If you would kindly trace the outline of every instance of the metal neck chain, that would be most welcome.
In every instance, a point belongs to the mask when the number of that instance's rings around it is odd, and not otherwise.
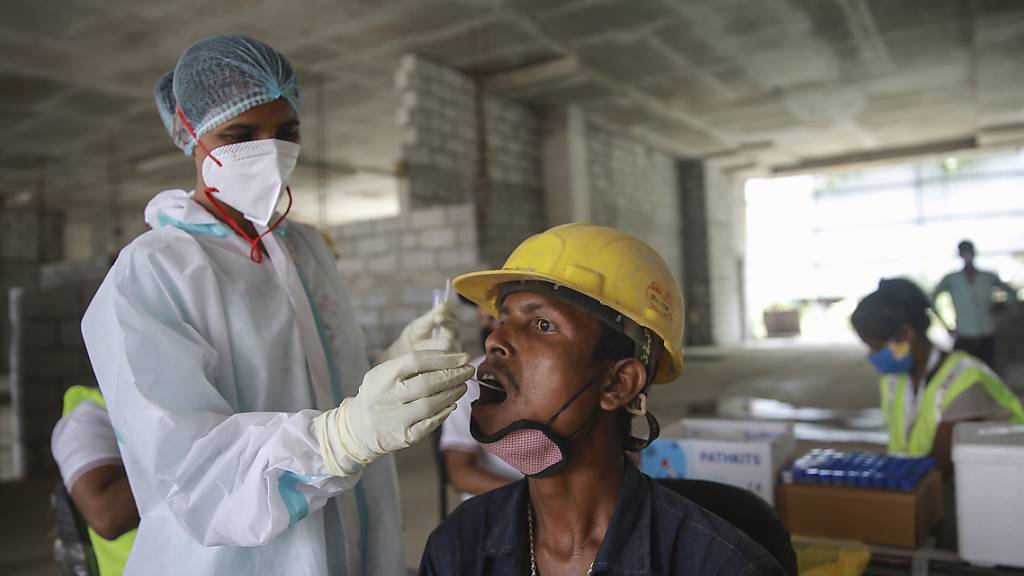
[[[527,506],[528,520],[529,546],[531,576],[538,576],[536,564],[534,530],[534,524],[532,508],[532,503],[528,500]],[[587,572],[585,576],[592,576],[594,564],[596,561],[596,557]]]

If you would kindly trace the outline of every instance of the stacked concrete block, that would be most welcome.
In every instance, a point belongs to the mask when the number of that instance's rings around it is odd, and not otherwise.
[[[675,160],[667,154],[651,148],[611,128],[595,122],[588,122],[586,127],[587,179],[590,191],[591,212],[594,223],[620,228],[648,242],[665,260],[678,281],[682,283],[682,213],[679,196]]]
[[[40,234],[40,221],[37,213],[33,211],[14,211],[2,210],[0,214],[0,227],[3,231],[0,241],[0,259],[7,261],[39,261],[41,249]]]
[[[456,71],[412,55],[403,57],[396,78],[396,88],[400,95],[400,106],[396,117],[403,133],[402,162],[407,179],[408,206],[413,209],[441,204],[463,203],[473,199],[478,157],[476,88],[472,80]]]
[[[474,206],[470,203],[412,210],[394,218],[341,226],[330,230],[339,255],[338,265],[358,318],[366,333],[370,351],[373,356],[391,343],[407,323],[430,309],[433,303],[433,290],[444,288],[446,279],[485,267],[479,255]],[[464,348],[478,352],[480,346],[474,341],[473,309],[460,306],[464,319]]]
[[[60,416],[64,391],[72,385],[96,385],[81,335],[80,322],[86,308],[99,285],[99,279],[87,280],[43,288],[13,288],[10,293],[10,316],[12,339],[10,352],[14,439],[24,457],[22,468],[30,474],[54,469],[49,442],[52,428]]]
[[[0,209],[0,260],[7,262],[45,262],[60,259],[63,254],[63,229],[65,220],[62,212],[34,209]]]
[[[479,92],[473,80],[457,71],[415,56],[405,56],[395,79],[401,102],[397,117],[403,131],[402,161],[406,178],[406,206],[412,210],[455,203],[472,203],[479,208],[481,256],[485,262],[500,264],[520,241],[545,227],[541,158],[543,146],[540,113],[527,107]]]
[[[34,262],[0,261],[0,318],[5,319],[0,328],[0,368],[0,374],[6,374],[9,370],[9,356],[7,352],[10,348],[11,342],[11,327],[6,320],[10,315],[7,296],[10,289],[21,286],[32,287],[38,284],[38,264]]]
[[[487,155],[487,177],[481,197],[484,204],[481,226],[481,249],[484,260],[499,266],[523,239],[546,228],[542,166],[543,136],[543,123],[541,115],[536,111],[521,105],[496,98],[487,97],[485,101],[485,132]]]
[[[539,113],[522,105],[492,97],[485,97],[486,133],[488,155],[488,181],[493,183],[514,185],[526,188],[538,188],[542,186],[541,161],[542,120]]]
[[[10,209],[0,209],[0,294],[6,295],[9,289],[18,286],[35,286],[37,281],[39,263],[61,259],[63,248],[63,225],[64,219],[61,213],[28,208]],[[0,327],[0,350],[8,350],[10,343],[10,330],[5,321]],[[7,353],[0,354],[0,373],[6,373],[9,368]],[[8,318],[7,300],[4,296],[0,301],[0,318]]]
[[[349,286],[372,347],[382,348],[392,341],[403,325],[430,306],[432,289],[442,287],[447,276],[501,264],[520,241],[545,228],[541,157],[543,146],[540,114],[524,106],[481,93],[472,79],[452,69],[414,56],[404,56],[395,80],[401,103],[397,118],[403,130],[402,162],[405,174],[404,213],[402,217],[343,228],[338,241],[350,244],[338,265],[352,279]],[[464,346],[478,349],[472,309],[466,309]]]

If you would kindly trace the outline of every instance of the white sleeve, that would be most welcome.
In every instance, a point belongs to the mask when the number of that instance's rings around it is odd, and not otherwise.
[[[445,421],[442,426],[438,449],[442,451],[453,449],[476,453],[483,452],[479,444],[472,436],[470,432],[470,420],[473,402],[480,396],[480,388],[475,376],[467,381],[467,391],[456,403],[456,408]],[[469,363],[476,368],[483,362],[484,357],[480,356]]]
[[[87,348],[125,454],[133,457],[128,477],[138,468],[164,499],[184,530],[202,545],[263,545],[313,510],[321,508],[331,496],[354,486],[360,476],[334,477],[326,473],[313,422],[319,411],[237,413],[214,385],[216,369],[225,361],[200,332],[187,323],[175,300],[200,297],[195,293],[182,293],[191,283],[175,281],[196,264],[176,253],[168,255],[130,246],[124,251],[87,311],[83,327]]]
[[[106,409],[90,400],[81,402],[69,413],[59,420],[52,433],[51,442],[52,453],[66,487],[70,491],[73,485],[82,474],[99,466],[122,463],[114,432],[109,419]]]
[[[479,396],[479,386],[475,380],[468,380],[468,391],[456,402],[456,408],[443,424],[438,448],[442,451],[453,449],[476,453],[481,451],[479,444],[471,435],[470,430],[471,403]]]

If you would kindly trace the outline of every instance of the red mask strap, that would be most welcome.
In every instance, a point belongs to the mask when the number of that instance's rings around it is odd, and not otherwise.
[[[264,232],[258,236],[256,240],[257,242],[265,236],[273,232],[285,219],[288,215],[292,206],[293,200],[290,186],[286,186],[286,191],[289,202],[283,214]]]
[[[176,114],[184,126],[200,148],[219,166],[222,166],[221,162],[214,156],[204,143],[201,142],[197,136],[195,131],[190,123],[185,116],[179,104],[179,106],[176,106]]]
[[[226,221],[233,230],[244,238],[250,244],[250,258],[257,263],[262,263],[263,259],[263,253],[260,247],[260,242],[263,237],[273,232],[285,219],[288,215],[292,206],[293,200],[290,186],[286,186],[286,190],[289,202],[283,214],[264,232],[254,238],[250,237],[232,217],[228,214],[226,210],[212,194],[219,191],[215,188],[207,187],[204,192],[211,201],[223,220]]]

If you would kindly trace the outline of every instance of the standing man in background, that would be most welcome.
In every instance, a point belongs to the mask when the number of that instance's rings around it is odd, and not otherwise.
[[[969,240],[962,240],[958,246],[959,255],[964,261],[964,269],[946,275],[934,289],[932,297],[933,305],[940,294],[950,292],[956,317],[955,340],[954,349],[964,351],[981,360],[991,367],[993,366],[995,346],[994,327],[992,312],[993,294],[996,289],[1005,291],[1008,302],[1016,303],[1016,289],[1001,280],[995,273],[977,269],[974,264],[975,250],[973,243]]]

